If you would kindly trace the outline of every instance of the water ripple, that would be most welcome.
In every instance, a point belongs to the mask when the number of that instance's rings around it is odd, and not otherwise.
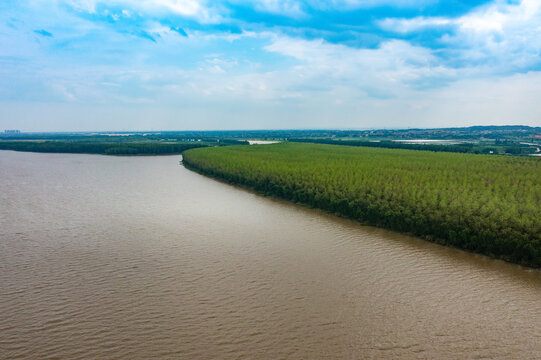
[[[0,357],[12,359],[38,358],[101,359],[193,358],[202,359],[229,358],[407,358],[534,359],[541,354],[541,272],[365,226],[318,211],[257,195],[189,172],[178,164],[178,157],[121,158],[85,155],[35,154],[0,151],[0,183],[2,187],[0,216]]]

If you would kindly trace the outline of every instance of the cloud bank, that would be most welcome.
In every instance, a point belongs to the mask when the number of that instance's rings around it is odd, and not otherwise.
[[[484,124],[520,124],[541,125],[541,109],[538,99],[541,94],[541,2],[537,0],[507,1],[458,1],[450,8],[432,0],[337,0],[333,1],[259,0],[207,1],[201,0],[55,0],[10,1],[0,4],[0,126],[25,130],[174,129],[430,127]]]

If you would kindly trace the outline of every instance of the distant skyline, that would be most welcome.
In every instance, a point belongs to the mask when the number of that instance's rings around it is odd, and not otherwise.
[[[428,128],[482,125],[519,125],[541,126],[541,0],[506,1],[368,0],[233,0],[229,1],[177,0],[31,0],[13,1],[0,2],[0,129],[19,129],[23,131],[124,131],[343,128]]]

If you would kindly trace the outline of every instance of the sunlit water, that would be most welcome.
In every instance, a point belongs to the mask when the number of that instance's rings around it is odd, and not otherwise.
[[[390,232],[367,227],[314,210],[265,197],[198,175],[179,165],[180,157],[110,157],[95,155],[41,154],[0,151],[0,358],[124,359],[172,358],[195,359],[234,358],[316,358],[440,359],[451,358],[530,359],[541,358],[541,273]]]

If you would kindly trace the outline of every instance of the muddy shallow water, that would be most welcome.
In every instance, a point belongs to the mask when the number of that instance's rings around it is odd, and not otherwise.
[[[198,175],[179,165],[180,157],[112,157],[91,155],[18,153],[0,150],[0,358],[168,358],[404,358],[471,358],[532,359],[541,357],[541,272],[434,244],[384,230],[367,227],[314,210],[268,198]]]

